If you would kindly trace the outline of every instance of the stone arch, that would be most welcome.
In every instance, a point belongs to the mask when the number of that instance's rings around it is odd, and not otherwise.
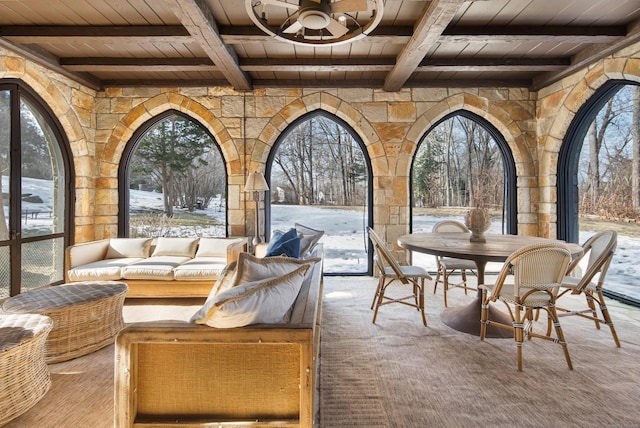
[[[349,125],[363,142],[373,163],[372,151],[371,147],[377,144],[381,144],[378,134],[372,124],[357,110],[337,96],[324,92],[319,92],[300,97],[287,105],[275,114],[263,128],[253,145],[253,149],[250,153],[247,162],[248,171],[264,170],[270,151],[283,131],[299,118],[308,113],[318,110],[322,110],[339,118]],[[376,174],[375,168],[372,164],[373,174]]]
[[[507,203],[510,213],[509,228],[512,234],[516,231],[525,234],[535,234],[535,204],[533,199],[536,194],[535,189],[536,184],[534,162],[530,149],[531,137],[521,130],[527,125],[522,122],[533,121],[534,117],[533,104],[529,107],[524,103],[513,101],[508,112],[501,103],[493,103],[488,99],[468,93],[455,95],[445,98],[423,113],[415,122],[407,134],[407,150],[403,150],[403,156],[399,163],[403,167],[403,171],[398,171],[410,177],[413,160],[421,140],[430,129],[446,117],[459,112],[468,112],[484,120],[498,132],[510,151],[507,168],[511,171],[512,176],[515,167],[515,176],[511,184]],[[533,179],[519,180],[520,177],[533,177]]]
[[[25,59],[18,57],[11,57],[8,53],[3,53],[3,60],[6,68],[0,69],[0,79],[17,79],[24,83],[37,93],[42,100],[55,115],[62,128],[69,143],[69,147],[73,155],[71,161],[76,177],[87,176],[86,172],[91,170],[91,160],[87,155],[89,151],[83,124],[78,116],[77,108],[85,108],[88,114],[92,113],[93,106],[94,92],[90,90],[83,92],[74,85],[67,86],[49,78],[42,78],[50,75],[44,69],[37,65],[30,63]],[[81,211],[76,215],[82,215]],[[67,89],[62,91],[61,87]]]
[[[119,206],[118,183],[118,177],[119,167],[125,148],[137,129],[149,120],[169,110],[176,110],[191,118],[209,131],[216,141],[224,158],[227,171],[227,191],[228,217],[227,230],[234,234],[240,234],[244,229],[244,225],[232,211],[237,210],[240,205],[241,191],[240,185],[231,177],[242,174],[240,157],[233,139],[222,122],[207,108],[201,104],[187,97],[173,93],[163,93],[146,100],[135,107],[121,118],[109,136],[104,150],[95,157],[105,188],[96,187],[96,195],[97,205],[103,204],[111,206],[101,209],[110,214],[101,234],[97,232],[98,238],[116,236],[118,232],[118,209],[110,208]]]
[[[171,109],[179,111],[192,118],[209,131],[215,138],[227,163],[227,169],[232,162],[240,158],[239,154],[231,136],[223,124],[208,108],[197,102],[181,95],[175,94],[163,93],[147,100],[135,107],[120,120],[109,137],[104,151],[98,158],[98,164],[116,165],[115,173],[117,176],[117,167],[126,145],[136,130],[146,122],[156,116]],[[233,171],[226,171],[230,175]]]
[[[411,145],[410,150],[406,152],[406,165],[408,174],[413,157],[423,136],[433,125],[446,116],[457,111],[466,110],[486,120],[497,129],[506,141],[513,154],[516,164],[516,171],[518,176],[525,175],[533,175],[535,171],[529,169],[534,164],[529,147],[528,136],[523,132],[514,115],[499,105],[492,104],[488,99],[466,93],[458,94],[445,98],[418,117],[407,134],[407,143]],[[526,106],[519,105],[519,113],[517,117],[521,120],[533,120],[535,116],[534,112],[526,112]]]
[[[571,85],[564,87],[559,85],[555,86],[541,97],[539,105],[540,116],[538,130],[539,144],[542,148],[539,163],[539,172],[541,184],[540,191],[541,209],[545,209],[543,218],[540,225],[542,233],[551,236],[556,236],[558,231],[558,193],[559,155],[562,145],[569,143],[564,141],[567,131],[576,118],[580,108],[590,101],[598,90],[613,80],[625,80],[629,82],[640,83],[640,58],[607,58],[590,68],[582,72],[582,76],[571,81]]]

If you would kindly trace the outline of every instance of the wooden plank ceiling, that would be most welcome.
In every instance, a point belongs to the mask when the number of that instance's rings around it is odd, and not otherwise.
[[[500,86],[540,89],[605,56],[640,40],[640,0],[490,0],[474,1],[452,0],[384,0],[380,23],[369,35],[356,41],[335,46],[299,45],[275,39],[256,26],[250,18],[243,0],[23,0],[0,0],[0,45],[23,55],[94,89],[118,86],[230,86],[242,91],[262,87],[375,87],[395,92],[405,87],[463,87]],[[300,0],[274,0],[298,5]]]

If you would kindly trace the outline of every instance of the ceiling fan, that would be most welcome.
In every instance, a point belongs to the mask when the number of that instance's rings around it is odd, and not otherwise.
[[[358,38],[364,37],[377,26],[381,18],[382,0],[298,0],[297,4],[283,0],[246,0],[247,9],[254,22],[266,32],[281,40],[299,44],[334,44],[353,41]],[[371,12],[363,19],[361,14],[356,21],[356,15],[360,12]],[[285,17],[274,23],[278,16]]]

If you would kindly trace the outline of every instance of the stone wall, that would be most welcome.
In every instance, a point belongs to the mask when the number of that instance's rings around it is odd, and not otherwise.
[[[253,234],[254,204],[242,190],[249,171],[264,171],[267,158],[279,135],[300,116],[319,109],[343,119],[363,141],[372,164],[374,197],[374,226],[387,242],[395,242],[396,238],[409,230],[409,177],[412,158],[422,137],[431,126],[448,114],[460,110],[467,110],[487,120],[504,136],[516,162],[518,231],[525,235],[556,236],[556,181],[557,157],[563,136],[578,108],[607,80],[617,78],[640,80],[640,57],[638,44],[536,93],[521,89],[498,88],[492,89],[414,88],[393,92],[364,88],[356,89],[259,89],[249,92],[238,92],[228,88],[111,88],[97,93],[0,47],[0,78],[20,79],[40,95],[60,120],[73,151],[76,179],[75,238],[77,242],[116,236],[118,215],[118,166],[127,143],[137,129],[148,120],[165,111],[174,109],[186,114],[208,129],[220,146],[227,163],[228,185],[229,235]]]

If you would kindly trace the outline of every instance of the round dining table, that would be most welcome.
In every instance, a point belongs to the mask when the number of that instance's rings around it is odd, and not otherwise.
[[[582,247],[577,244],[538,237],[515,235],[485,234],[486,242],[470,242],[470,233],[444,232],[435,232],[431,233],[416,233],[400,236],[397,245],[408,250],[438,256],[472,260],[476,263],[478,284],[485,284],[485,269],[488,262],[503,262],[514,252],[522,247],[537,243],[561,243],[567,246],[573,257],[579,256],[582,252]],[[480,336],[480,322],[482,298],[482,293],[480,288],[475,298],[469,305],[445,309],[441,315],[442,321],[448,326],[458,331]],[[507,314],[489,306],[489,318],[502,323],[511,324],[511,319]],[[510,331],[489,325],[487,331],[487,337],[514,337]]]

